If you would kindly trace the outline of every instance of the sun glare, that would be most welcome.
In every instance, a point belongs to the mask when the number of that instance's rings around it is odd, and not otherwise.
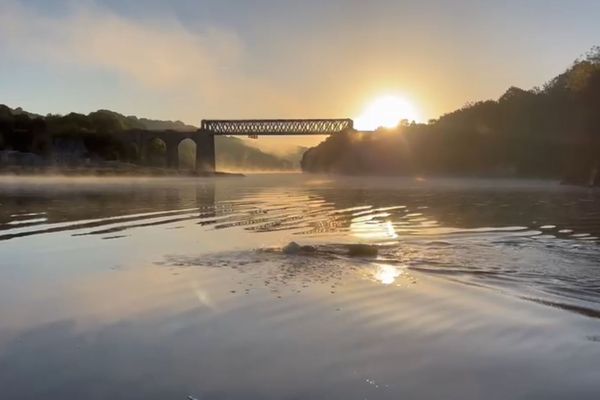
[[[398,125],[401,121],[405,119],[411,122],[420,120],[420,115],[412,103],[405,98],[399,96],[389,95],[378,98],[368,105],[362,113],[355,120],[355,128],[359,130],[374,130],[381,127],[388,128],[392,128]]]

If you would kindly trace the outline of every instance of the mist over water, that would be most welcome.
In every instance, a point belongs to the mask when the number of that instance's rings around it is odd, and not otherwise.
[[[173,399],[289,399],[508,398],[596,398],[600,383],[600,191],[539,181],[327,177],[295,174],[265,174],[227,178],[0,178],[0,389],[10,399],[66,398]],[[378,245],[377,257],[350,257],[347,245],[359,243]],[[315,247],[310,253],[286,254],[280,250],[291,241]]]

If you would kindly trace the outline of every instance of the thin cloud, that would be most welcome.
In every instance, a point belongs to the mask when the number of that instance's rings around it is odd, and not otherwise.
[[[235,68],[241,54],[241,44],[234,34],[212,28],[200,34],[190,32],[174,19],[149,20],[141,21],[127,19],[95,6],[74,6],[66,16],[54,18],[40,14],[29,8],[10,2],[0,6],[0,44],[24,57],[32,57],[56,64],[76,64],[87,67],[106,69],[150,87],[171,88],[194,83],[209,84],[217,77],[220,70]]]
[[[190,31],[175,18],[145,19],[140,20],[127,18],[88,2],[83,5],[73,5],[65,16],[49,16],[11,1],[0,3],[0,49],[32,62],[53,65],[60,68],[79,67],[92,71],[110,71],[129,83],[134,82],[141,87],[157,94],[175,97],[182,102],[182,109],[201,106],[211,109],[235,110],[238,115],[265,115],[269,109],[276,114],[282,114],[298,108],[298,104],[289,96],[282,94],[267,81],[248,75],[243,69],[245,56],[243,44],[235,33],[216,27],[209,27],[200,32]]]

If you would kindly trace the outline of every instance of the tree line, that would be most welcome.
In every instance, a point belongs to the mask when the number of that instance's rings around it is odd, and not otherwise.
[[[5,105],[0,105],[0,150],[12,150],[37,154],[43,156],[48,151],[51,143],[42,139],[51,136],[54,142],[63,143],[76,141],[81,143],[86,150],[89,157],[95,157],[105,160],[115,160],[132,161],[138,156],[114,136],[115,133],[130,129],[147,129],[146,123],[134,116],[126,116],[107,110],[99,110],[86,115],[73,112],[63,116],[51,114],[42,116],[26,112],[20,109],[12,109]]]
[[[108,110],[99,110],[88,114],[72,113],[61,115],[50,114],[43,116],[27,112],[19,108],[15,109],[0,104],[0,150],[11,150],[26,153],[32,153],[42,156],[48,155],[50,144],[56,150],[61,148],[82,148],[86,152],[82,157],[100,160],[117,161],[137,163],[141,157],[135,147],[129,146],[118,138],[119,133],[132,129],[157,130],[194,131],[198,128],[179,121],[163,121],[124,115]],[[294,161],[266,153],[257,148],[248,145],[238,138],[220,136],[216,138],[217,160],[219,164],[228,168],[245,169],[287,170],[294,168]],[[145,162],[158,167],[165,166],[165,144],[159,140],[152,140],[149,144]],[[179,149],[181,167],[192,169],[195,162],[195,145],[189,141],[183,141]],[[51,136],[51,144],[46,139]]]
[[[380,129],[374,133],[351,133],[333,136],[304,154],[301,167],[306,171],[358,174],[451,175],[556,178],[575,183],[600,183],[600,47],[595,47],[585,56],[577,60],[564,72],[541,87],[526,90],[511,86],[499,99],[469,103],[460,109],[442,116],[425,124],[405,123],[393,129]]]

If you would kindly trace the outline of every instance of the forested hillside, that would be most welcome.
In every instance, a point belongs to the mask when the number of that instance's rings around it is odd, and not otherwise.
[[[5,105],[0,105],[0,150],[11,150],[42,155],[46,150],[34,140],[35,136],[43,132],[51,133],[58,146],[67,146],[75,144],[84,149],[87,156],[104,160],[112,160],[130,162],[137,162],[138,156],[117,139],[119,133],[131,129],[192,131],[198,128],[179,121],[165,121],[127,116],[108,110],[100,110],[87,114],[70,113],[63,116],[50,114],[42,116],[25,111],[19,108],[13,109]],[[247,145],[240,139],[233,137],[216,137],[217,167],[235,169],[286,170],[294,168],[292,162]],[[185,140],[180,147],[182,167],[191,167],[195,159],[194,144]],[[151,147],[150,161],[164,159],[164,147],[154,143]]]
[[[511,86],[499,99],[476,102],[424,124],[405,124],[394,129],[381,129],[373,133],[358,133],[333,136],[305,153],[302,162],[303,170],[311,172],[331,172],[351,174],[450,175],[532,177],[550,177],[578,183],[599,183],[598,172],[600,165],[600,48],[594,48],[587,56],[577,61],[563,73],[546,83],[543,87],[525,90]]]

